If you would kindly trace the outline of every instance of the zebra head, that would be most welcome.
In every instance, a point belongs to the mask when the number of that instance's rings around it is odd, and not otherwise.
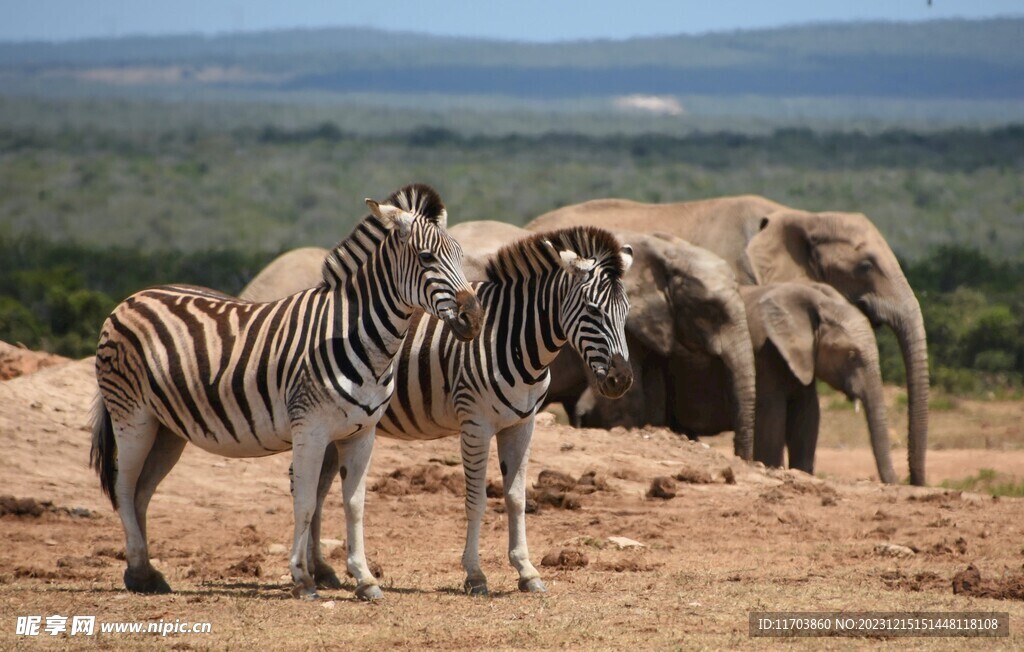
[[[397,242],[397,254],[394,261],[394,271],[401,297],[408,305],[418,307],[445,322],[459,339],[466,341],[476,338],[482,326],[484,313],[481,305],[465,277],[462,265],[463,249],[447,232],[447,212],[437,193],[428,186],[417,184],[402,188],[381,204],[369,198],[365,201],[374,216],[388,228]]]
[[[590,384],[606,397],[617,398],[626,392],[632,384],[633,376],[629,362],[625,334],[625,326],[629,304],[622,278],[634,260],[630,245],[621,245],[609,232],[590,227],[577,227],[548,234],[544,243],[555,251],[570,286],[561,307],[561,320],[570,344],[583,359]]]

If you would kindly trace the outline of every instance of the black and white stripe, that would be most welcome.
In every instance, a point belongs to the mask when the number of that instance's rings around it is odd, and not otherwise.
[[[325,449],[334,441],[351,478],[342,484],[347,504],[358,501],[360,509],[349,518],[350,569],[370,598],[380,592],[365,564],[362,548],[361,499],[374,429],[393,391],[393,360],[400,349],[416,307],[445,320],[461,337],[472,336],[476,329],[465,324],[479,319],[479,306],[462,273],[462,248],[446,233],[446,210],[435,192],[426,186],[407,186],[381,204],[367,200],[373,213],[325,259],[323,284],[269,304],[241,301],[202,287],[168,286],[144,290],[123,301],[105,321],[95,359],[100,393],[93,443],[93,462],[125,528],[128,552],[127,588],[145,592],[170,590],[150,564],[145,537],[145,512],[154,489],[178,459],[186,442],[227,457],[252,457],[294,449],[296,527],[291,564],[297,595],[316,596],[308,557],[309,527],[316,501],[315,492]]]
[[[566,343],[582,356],[597,385],[610,395],[619,396],[631,383],[624,329],[629,304],[621,279],[632,260],[631,251],[604,230],[577,227],[530,237],[502,248],[488,264],[488,281],[473,284],[486,314],[481,336],[471,342],[459,342],[446,325],[427,315],[415,316],[397,364],[395,393],[377,429],[381,435],[403,439],[429,439],[460,435],[466,483],[467,539],[463,560],[467,575],[465,589],[474,594],[487,592],[486,579],[479,565],[478,542],[485,502],[485,476],[491,438],[497,435],[509,520],[509,554],[522,590],[544,590],[539,574],[529,560],[525,534],[525,474],[534,417],[543,404],[549,382],[548,367]]]

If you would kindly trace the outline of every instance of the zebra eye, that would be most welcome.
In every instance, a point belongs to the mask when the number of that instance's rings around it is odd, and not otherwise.
[[[432,252],[428,251],[421,251],[418,255],[420,262],[425,265],[429,265],[437,262],[437,258]]]
[[[586,305],[586,309],[589,314],[593,316],[601,316],[602,312],[600,306],[597,304],[589,301]]]

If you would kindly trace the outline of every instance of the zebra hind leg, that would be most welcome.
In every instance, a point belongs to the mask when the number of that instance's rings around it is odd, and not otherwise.
[[[141,411],[128,420],[114,420],[113,425],[117,446],[117,475],[114,487],[117,498],[118,512],[125,533],[127,567],[124,574],[124,584],[129,591],[148,594],[169,593],[171,589],[162,574],[153,567],[150,561],[144,523],[144,512],[141,520],[137,509],[138,483],[145,470],[147,460],[156,440],[159,425],[151,414]],[[142,478],[142,486],[156,485],[147,475]],[[148,497],[144,502],[148,504]]]
[[[530,561],[526,535],[525,504],[527,466],[534,424],[533,418],[501,431],[497,436],[497,443],[500,466],[502,473],[509,533],[508,552],[510,562],[518,572],[519,576],[518,588],[524,592],[546,592],[547,590],[536,569]]]
[[[340,463],[337,447],[333,444],[328,444],[326,450],[317,490],[317,503],[310,529],[310,543],[309,558],[313,560],[314,567],[313,578],[318,589],[326,589],[341,590],[343,586],[335,571],[326,561],[323,557],[321,545],[321,531],[324,502],[329,493],[334,480],[339,473]]]
[[[464,426],[460,441],[466,488],[465,506],[467,518],[466,541],[462,561],[466,574],[463,589],[468,595],[475,596],[488,595],[489,591],[486,577],[480,565],[479,550],[480,533],[486,504],[486,472],[491,438],[490,433],[480,432],[475,429]]]

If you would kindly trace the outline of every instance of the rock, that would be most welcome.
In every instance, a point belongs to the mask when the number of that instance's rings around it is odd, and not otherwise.
[[[681,482],[696,484],[709,484],[714,482],[712,475],[705,469],[690,467],[685,467],[676,474],[675,479]]]
[[[572,569],[585,567],[589,564],[589,560],[587,556],[584,552],[573,549],[566,548],[559,551],[553,551],[544,556],[540,565],[547,567],[556,567],[566,569]]]
[[[321,607],[328,610],[332,610],[335,609],[336,605],[335,601],[331,600],[330,600],[322,603],[321,602]]]
[[[284,545],[279,543],[275,543],[268,546],[267,550],[268,554],[276,555],[281,554],[285,554],[288,552],[288,548]]]
[[[339,539],[325,538],[320,540],[321,549],[325,555],[330,555],[336,548],[345,548],[345,542]]]
[[[535,488],[548,488],[566,491],[573,489],[577,483],[576,479],[569,474],[548,469],[541,471],[535,484]]]
[[[43,368],[69,362],[69,358],[43,352],[36,352],[20,346],[13,346],[4,342],[0,342],[0,381],[7,380],[20,376],[33,373]]]
[[[907,557],[911,557],[915,555],[914,550],[906,546],[886,543],[886,544],[877,544],[874,549],[876,553],[882,556],[902,558]]]
[[[955,574],[952,581],[953,594],[964,594],[970,595],[977,591],[981,583],[981,577],[979,569],[973,565],[969,565],[966,569]]]
[[[676,497],[676,483],[672,478],[665,476],[660,476],[654,478],[647,493],[647,497],[667,500]]]
[[[606,538],[609,542],[615,545],[620,549],[633,548],[642,548],[646,547],[644,544],[632,539],[620,536],[614,536]]]

